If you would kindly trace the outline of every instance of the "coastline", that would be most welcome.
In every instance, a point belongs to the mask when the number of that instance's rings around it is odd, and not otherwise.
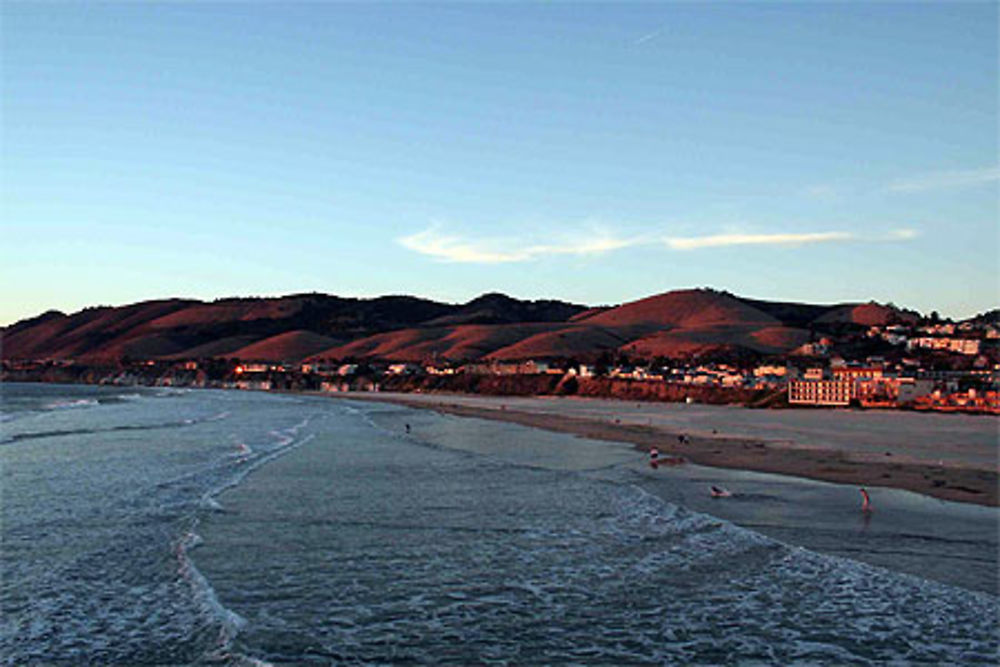
[[[645,452],[654,445],[665,459],[679,459],[702,466],[777,474],[849,485],[900,489],[943,500],[994,507],[999,506],[998,487],[1000,480],[997,469],[959,463],[943,465],[921,460],[906,460],[905,455],[888,461],[876,456],[819,447],[790,447],[748,438],[688,433],[685,443],[679,441],[680,431],[652,425],[616,422],[613,414],[607,414],[603,420],[513,409],[504,404],[511,402],[501,397],[479,397],[490,402],[491,407],[462,405],[458,396],[422,394],[418,395],[367,393],[363,395],[346,393],[341,395],[321,394],[330,397],[377,402],[386,402],[458,416],[497,420],[545,430],[566,433],[589,439],[629,443],[637,450]]]

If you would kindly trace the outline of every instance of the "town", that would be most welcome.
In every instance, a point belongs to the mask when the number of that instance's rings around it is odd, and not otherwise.
[[[991,320],[963,322],[901,323],[878,326],[839,339],[820,337],[785,355],[767,358],[756,355],[716,353],[689,359],[632,359],[626,354],[607,351],[587,363],[573,358],[482,360],[463,363],[434,359],[423,362],[355,359],[313,359],[300,362],[218,358],[172,360],[156,359],[123,359],[111,367],[78,364],[71,360],[3,360],[4,380],[65,380],[125,385],[138,384],[269,391],[310,391],[330,393],[390,391],[448,391],[501,394],[548,394],[717,403],[736,403],[758,407],[833,407],[886,408],[1000,414],[1000,325]]]

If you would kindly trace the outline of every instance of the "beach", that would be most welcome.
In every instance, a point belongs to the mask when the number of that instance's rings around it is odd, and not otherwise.
[[[856,509],[856,490],[815,481],[694,466],[652,470],[633,446],[518,425],[389,404],[352,400],[330,402],[346,408],[354,418],[273,462],[218,498],[222,511],[206,516],[198,531],[205,541],[194,554],[195,563],[215,587],[219,600],[243,621],[234,645],[241,653],[271,660],[448,663],[496,661],[563,664],[661,664],[665,662],[766,663],[991,662],[996,641],[980,636],[996,617],[996,510],[890,490],[878,495],[879,511],[867,524]],[[713,483],[738,491],[729,499],[714,502],[705,491]]]
[[[505,663],[543,664],[790,663],[881,664],[887,662],[994,664],[997,653],[997,508],[934,499],[899,489],[871,489],[876,512],[859,513],[856,487],[788,476],[686,464],[652,469],[635,445],[389,403],[272,393],[47,385],[5,385],[1,567],[4,577],[0,654],[5,665],[57,662],[118,664]],[[711,498],[711,484],[731,490],[727,499]]]
[[[628,481],[667,502],[724,519],[792,545],[993,594],[998,593],[998,544],[1000,540],[1000,516],[996,507],[945,500],[895,487],[869,487],[875,510],[862,513],[859,487],[800,476],[688,463],[650,467],[646,451],[626,438],[595,438],[602,425],[593,431],[571,432],[552,412],[574,410],[588,414],[601,414],[610,409],[622,416],[628,404],[617,401],[567,401],[544,399],[496,399],[468,396],[383,396],[381,401],[368,401],[368,394],[348,402],[370,411],[377,425],[404,436],[407,423],[413,439],[521,465],[581,473],[622,482],[623,470]],[[470,404],[430,409],[428,405],[454,399]],[[713,498],[709,491],[715,485],[733,493],[729,498]],[[396,409],[398,399],[416,398],[417,405]],[[606,429],[622,428],[613,422],[621,417],[612,417]],[[643,405],[638,408],[647,412],[661,407]],[[581,419],[585,428],[593,421]]]
[[[771,473],[859,486],[903,489],[940,499],[995,507],[998,503],[998,420],[990,416],[932,415],[894,411],[864,412],[821,410],[748,410],[736,407],[698,406],[568,398],[533,398],[430,394],[375,394],[364,394],[364,400],[385,401],[462,416],[501,420],[531,427],[562,432],[593,439],[630,443],[642,451],[655,446],[661,454],[704,466]]]

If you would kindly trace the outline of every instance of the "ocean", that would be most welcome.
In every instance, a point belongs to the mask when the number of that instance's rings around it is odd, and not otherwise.
[[[681,492],[696,481],[655,477],[629,447],[389,405],[295,395],[174,389],[4,384],[0,449],[2,514],[0,656],[4,664],[398,664],[543,664],[786,663],[865,664],[907,662],[994,664],[998,661],[998,595],[986,585],[957,576],[922,576],[856,559],[797,538],[808,531],[735,521]],[[906,562],[958,554],[950,570],[996,558],[993,536],[974,547],[947,532],[927,536],[925,548],[907,542]],[[945,516],[965,517],[962,509],[935,500]],[[811,494],[830,485],[806,482]]]

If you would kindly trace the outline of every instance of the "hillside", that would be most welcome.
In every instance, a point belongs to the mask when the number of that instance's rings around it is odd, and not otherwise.
[[[876,303],[823,305],[761,301],[710,289],[687,289],[659,294],[617,306],[593,308],[554,300],[525,301],[492,292],[462,304],[448,304],[407,296],[388,296],[369,299],[344,298],[323,294],[303,294],[271,298],[224,299],[209,303],[183,299],[148,301],[120,307],[89,308],[69,315],[54,310],[3,329],[4,359],[72,359],[86,363],[109,362],[123,358],[178,359],[218,357],[268,361],[298,361],[304,359],[358,359],[404,361],[444,360],[458,362],[484,359],[499,360],[572,357],[584,362],[611,352],[643,357],[700,355],[724,350],[774,355],[790,351],[832,328],[856,328],[914,317],[912,313]]]
[[[909,323],[916,322],[920,316],[911,312],[898,310],[890,306],[870,302],[865,304],[850,304],[833,307],[814,321],[818,323],[848,323],[869,326],[908,322]]]
[[[299,361],[320,351],[330,348],[338,343],[335,339],[308,331],[302,330],[297,330],[273,336],[238,349],[228,354],[228,356],[245,360],[270,360]]]

